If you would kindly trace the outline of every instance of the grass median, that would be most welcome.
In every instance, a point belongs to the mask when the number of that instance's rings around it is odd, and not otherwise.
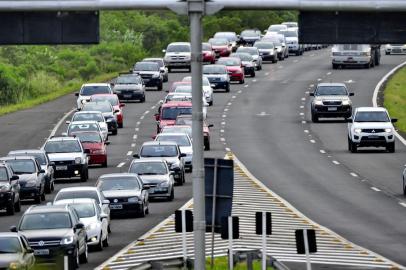
[[[402,67],[394,76],[393,75],[387,83],[384,92],[384,107],[388,109],[389,113],[392,118],[397,118],[398,122],[395,124],[398,130],[404,135],[406,134],[406,67]]]
[[[214,261],[214,265],[213,270],[228,270],[228,257],[216,257]],[[238,270],[246,270],[247,266],[246,262],[240,262],[235,265],[233,269]],[[259,260],[254,260],[253,263],[253,270],[261,270],[262,268],[262,262]],[[207,259],[206,260],[206,269],[211,269],[211,259],[209,258]],[[267,270],[274,270],[274,268],[272,267],[267,267]]]

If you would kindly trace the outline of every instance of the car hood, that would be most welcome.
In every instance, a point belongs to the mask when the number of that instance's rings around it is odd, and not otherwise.
[[[80,152],[75,152],[71,153],[50,153],[48,154],[50,161],[66,161],[73,160],[78,157],[82,157],[82,153]]]
[[[171,125],[175,125],[176,120],[160,120],[159,123],[160,127],[168,126]]]
[[[27,240],[37,239],[41,240],[42,239],[61,239],[64,237],[69,236],[73,234],[73,229],[71,228],[65,228],[61,229],[56,229],[36,230],[28,230],[20,231],[20,233],[21,233],[29,239]]]
[[[392,128],[393,130],[393,126],[391,122],[354,122],[353,124],[353,128],[369,129],[373,128],[378,129]]]
[[[103,191],[103,195],[107,198],[112,198],[129,197],[138,197],[141,195],[141,191],[139,190],[105,190],[107,191]]]
[[[220,50],[228,49],[228,46],[224,45],[220,45],[222,46],[213,46],[211,47],[215,50],[219,50],[222,49]]]
[[[103,144],[101,143],[96,143],[84,142],[86,143],[82,143],[82,146],[86,149],[96,150],[103,149]]]
[[[89,224],[97,223],[95,224],[99,223],[99,219],[98,221],[97,216],[93,216],[93,217],[80,218],[80,221],[86,226],[91,225]]]
[[[349,100],[349,97],[344,95],[343,96],[339,96],[336,95],[332,96],[317,96],[313,99],[318,100],[342,100],[340,101],[345,100]]]
[[[168,181],[169,179],[168,175],[166,174],[164,175],[139,175],[139,176],[144,184],[156,184],[160,183],[164,181]]]
[[[21,174],[17,175],[19,176],[19,182],[20,182],[36,181],[37,177],[36,173],[32,173],[34,174]]]
[[[192,154],[193,153],[192,146],[181,146],[179,147],[181,152],[181,153],[190,154]]]
[[[289,42],[298,42],[298,38],[296,37],[286,37],[286,41]]]
[[[258,36],[245,36],[240,38],[243,38],[241,39],[248,40],[258,40],[261,38]]]
[[[0,269],[8,269],[9,266],[11,262],[16,262],[23,261],[23,253],[7,253],[5,254],[0,254]]]
[[[136,90],[141,89],[141,85],[135,84],[119,84],[115,85],[113,89],[116,90]]]
[[[227,78],[227,74],[204,74],[204,77],[205,75],[208,79],[219,78]]]

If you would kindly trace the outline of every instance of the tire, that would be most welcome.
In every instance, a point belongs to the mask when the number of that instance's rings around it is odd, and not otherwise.
[[[388,144],[387,143],[386,150],[390,153],[394,153],[395,151],[395,142],[393,142]]]
[[[107,161],[106,159],[106,161],[102,163],[102,167],[105,168],[108,166]]]
[[[364,68],[369,69],[371,67],[371,63],[367,63],[369,64],[366,64],[365,63]]]
[[[252,76],[250,77],[255,77],[256,75],[255,71],[250,74]]]
[[[88,169],[85,170],[87,171],[82,172],[80,180],[82,182],[86,182],[88,179]]]
[[[204,146],[204,150],[209,151],[210,149],[210,142],[208,141],[206,142],[205,140]]]
[[[244,78],[243,80],[239,81],[239,84],[244,84],[245,82]]]
[[[45,193],[50,194],[52,191],[52,185],[51,180],[45,187]]]
[[[108,233],[112,233],[111,227],[109,223],[108,228]]]
[[[172,186],[172,190],[170,196],[168,196],[167,201],[173,201],[174,199],[174,189]]]
[[[213,100],[208,103],[210,105],[208,106],[213,106]]]
[[[189,67],[188,70],[189,74],[191,71],[191,67]]]
[[[112,135],[117,135],[118,132],[117,129],[112,131]]]
[[[300,51],[298,51],[294,54],[297,56],[300,56],[301,52],[300,54]]]
[[[229,83],[226,87],[225,92],[230,92],[230,86]]]
[[[77,248],[76,250],[76,254],[74,254],[74,257],[69,257],[69,267],[67,267],[71,270],[74,270],[78,268],[79,268],[79,254],[78,256],[79,252]]]
[[[88,247],[86,242],[85,245],[85,252],[83,252],[83,253],[79,255],[79,262],[80,264],[84,264],[88,262]]]
[[[118,124],[118,128],[123,128],[123,122]]]
[[[14,206],[15,212],[21,212],[21,201],[19,198],[18,200],[15,204]]]
[[[15,210],[14,201],[13,199],[9,204],[8,206],[7,204],[6,211],[7,215],[11,216],[15,214]]]
[[[338,69],[338,65],[336,64],[332,64],[332,68],[334,69]]]
[[[46,200],[45,189],[44,191],[41,195],[41,201],[45,201]]]
[[[406,185],[404,185],[403,190],[403,195],[406,196]]]
[[[351,151],[352,148],[350,147],[352,147],[350,138],[348,136],[347,140],[348,144],[348,151],[352,152]]]
[[[182,177],[182,184],[186,183],[185,173],[183,170]]]
[[[316,114],[312,114],[311,119],[313,123],[318,123],[319,121],[319,119],[317,115]]]
[[[140,214],[139,212],[139,217],[143,217],[142,218],[146,216],[146,213],[144,207],[145,209],[145,206],[143,202],[141,209],[142,207]]]
[[[35,204],[40,204],[41,202],[41,194],[37,194],[35,198],[34,199]]]
[[[350,143],[351,145],[350,144],[351,150],[350,149],[351,153],[357,153],[358,149],[357,151],[357,145],[351,141]]]
[[[385,52],[385,55],[390,55],[390,53],[389,52]]]
[[[144,97],[140,99],[140,103],[144,103],[145,101],[145,95]]]
[[[109,245],[109,237],[107,233],[106,239],[105,239],[102,241],[103,247],[108,247]]]
[[[159,91],[162,91],[163,87],[163,83],[161,81],[160,83],[157,87],[158,92]]]

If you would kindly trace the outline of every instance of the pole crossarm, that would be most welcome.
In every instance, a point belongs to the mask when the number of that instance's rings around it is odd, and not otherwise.
[[[222,9],[229,10],[264,10],[268,9],[291,10],[338,11],[367,11],[371,12],[400,11],[406,11],[406,0],[249,0],[212,0],[205,2],[205,14],[212,14]],[[142,0],[0,0],[0,11],[73,11],[106,10],[163,10],[167,9],[179,11],[183,14],[187,14],[188,10],[188,1],[166,0],[152,0],[148,1]]]

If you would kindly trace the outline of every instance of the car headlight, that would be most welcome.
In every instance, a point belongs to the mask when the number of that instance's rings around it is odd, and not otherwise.
[[[36,185],[36,181],[27,181],[25,186],[28,187],[35,187]]]
[[[159,78],[160,75],[158,74],[153,74],[153,76],[151,77],[155,78]]]
[[[370,52],[362,52],[361,55],[364,56],[370,56]]]
[[[94,230],[98,228],[96,227],[98,227],[96,223],[92,223],[86,226],[86,230]]]
[[[6,184],[2,186],[1,186],[0,190],[3,191],[9,191],[11,187],[11,185],[10,184]]]
[[[358,128],[356,128],[353,130],[355,131],[353,132],[358,134],[362,132],[362,129]]]
[[[392,132],[392,129],[391,128],[387,128],[386,127],[385,132],[390,133]]]
[[[85,104],[87,102],[86,99],[82,99],[81,102],[83,104]]]
[[[160,187],[164,187],[165,188],[169,187],[169,181],[163,181],[165,182],[161,182],[159,185]]]
[[[76,157],[78,158],[75,158],[75,164],[81,164],[82,161],[80,157]]]
[[[62,245],[68,245],[73,243],[74,239],[74,237],[73,236],[70,236],[66,237],[62,238],[62,239],[60,243]]]
[[[132,198],[128,198],[128,202],[133,203],[135,203],[139,201],[139,198],[137,197],[130,197]]]
[[[350,105],[351,104],[350,100],[343,100],[342,103],[342,105]]]
[[[22,269],[22,265],[18,262],[12,262],[9,264],[9,268],[7,269],[13,270]]]
[[[106,122],[111,122],[115,119],[113,118],[108,118],[107,117]]]
[[[225,81],[227,81],[227,78],[223,77],[220,77],[220,80],[224,82]]]
[[[179,167],[179,163],[176,162],[176,163],[171,164],[170,167],[172,169],[179,169],[180,165]]]
[[[323,105],[323,101],[321,100],[315,100],[314,103],[316,105]]]

